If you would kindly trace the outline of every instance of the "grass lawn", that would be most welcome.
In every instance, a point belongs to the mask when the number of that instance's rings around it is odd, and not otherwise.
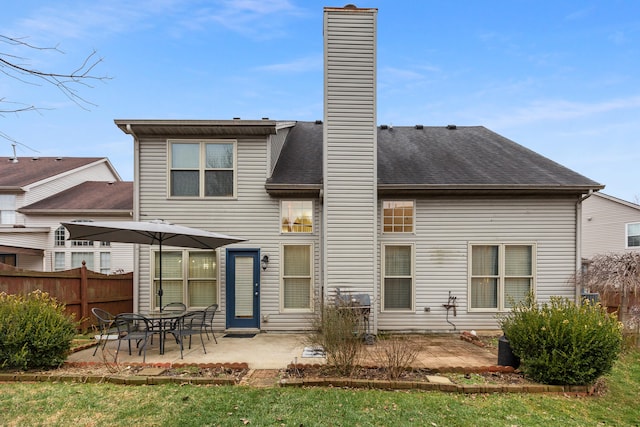
[[[235,386],[185,386],[173,385],[151,386],[124,386],[108,384],[28,383],[0,383],[0,426],[31,426],[36,425],[59,426],[129,426],[134,425],[157,426],[203,426],[207,425],[240,426],[244,425],[257,426],[393,426],[397,425],[448,426],[635,426],[640,425],[640,352],[634,351],[622,356],[606,379],[607,392],[603,395],[592,397],[571,397],[554,395],[524,394],[465,395],[434,392],[404,392],[318,388],[301,389],[287,388],[258,389]]]

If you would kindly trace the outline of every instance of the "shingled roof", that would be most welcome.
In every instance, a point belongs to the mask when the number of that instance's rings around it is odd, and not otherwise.
[[[51,177],[106,159],[97,157],[19,157],[15,158],[9,157],[0,157],[0,188],[20,188]]]
[[[535,193],[568,192],[579,194],[587,191],[600,189],[604,186],[518,144],[482,126],[451,126],[429,127],[425,126],[399,127],[381,126],[377,130],[378,157],[378,188],[379,192],[472,193]],[[272,193],[280,192],[311,191],[322,187],[322,124],[317,122],[297,122],[288,135],[273,173],[265,187]]]
[[[88,181],[48,197],[18,210],[23,213],[47,215],[48,214],[103,214],[129,216],[133,209],[133,182],[125,181],[108,182],[104,181]]]

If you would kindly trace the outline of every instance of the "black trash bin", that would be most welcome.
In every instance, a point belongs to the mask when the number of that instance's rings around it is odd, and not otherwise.
[[[517,369],[520,365],[520,359],[513,353],[508,340],[504,335],[499,338],[498,343],[498,365],[503,366],[511,366]]]

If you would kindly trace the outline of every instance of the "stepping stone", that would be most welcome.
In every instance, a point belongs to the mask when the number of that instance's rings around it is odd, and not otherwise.
[[[137,373],[138,376],[158,376],[163,374],[166,370],[166,368],[156,367],[146,367]]]
[[[439,376],[429,376],[428,374],[427,378],[428,382],[432,383],[445,384],[452,384],[452,382],[448,379],[450,378]]]

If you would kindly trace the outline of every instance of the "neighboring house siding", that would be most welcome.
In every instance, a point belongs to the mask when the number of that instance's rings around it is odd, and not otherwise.
[[[415,234],[380,233],[380,244],[391,242],[415,243],[415,311],[406,313],[382,312],[379,316],[379,330],[447,330],[453,327],[446,322],[446,311],[443,305],[448,302],[449,290],[457,299],[457,317],[450,311],[449,318],[459,329],[496,329],[495,313],[467,312],[468,282],[468,243],[474,242],[517,243],[533,243],[537,245],[536,293],[539,300],[546,301],[553,295],[559,295],[574,299],[575,295],[572,287],[567,285],[575,264],[575,200],[559,199],[417,199],[417,208]],[[425,307],[429,307],[430,311],[425,313]],[[380,311],[380,300],[376,308]]]
[[[325,292],[331,296],[334,287],[346,288],[354,292],[364,292],[374,298],[376,277],[375,261],[377,248],[376,237],[377,199],[376,176],[376,70],[376,10],[325,9],[325,84],[324,159],[325,251]]]
[[[604,195],[594,194],[582,203],[582,258],[590,259],[593,255],[614,252],[639,251],[640,247],[628,249],[626,245],[626,223],[640,223],[640,206],[636,205]]]
[[[133,271],[132,244],[112,243],[110,247],[100,247],[99,241],[92,246],[86,246],[72,247],[69,241],[65,241],[65,247],[55,247],[55,230],[59,227],[61,222],[69,222],[81,219],[89,219],[95,221],[113,221],[114,217],[102,216],[81,217],[75,216],[54,216],[43,215],[29,217],[30,226],[38,228],[50,228],[50,233],[21,233],[20,239],[4,239],[14,233],[3,234],[3,244],[44,249],[44,271],[54,271],[54,252],[66,252],[65,269],[71,268],[70,253],[75,252],[94,252],[94,270],[99,272],[100,260],[99,252],[111,252],[111,270],[122,269],[124,273]],[[43,260],[40,258],[38,270],[43,270]],[[20,268],[34,268],[20,264]]]
[[[305,329],[312,319],[309,313],[280,313],[280,243],[304,242],[314,244],[314,256],[318,264],[320,247],[317,230],[311,235],[292,236],[280,234],[280,199],[272,198],[265,192],[264,186],[267,167],[266,138],[237,138],[237,197],[233,199],[167,199],[167,139],[143,139],[140,144],[140,220],[149,220],[159,218],[178,224],[246,238],[251,240],[231,246],[239,248],[254,248],[269,256],[270,262],[266,271],[260,271],[261,278],[260,309],[261,317],[268,320],[261,325],[262,330],[287,331]],[[140,244],[139,293],[139,311],[148,311],[151,305],[150,284],[150,246]],[[225,292],[225,261],[226,247],[218,248],[218,277],[220,310],[215,319],[215,327],[219,329],[225,328],[226,297]],[[314,229],[319,230],[319,203],[314,199]],[[319,283],[318,269],[314,267],[313,278],[315,284]]]

